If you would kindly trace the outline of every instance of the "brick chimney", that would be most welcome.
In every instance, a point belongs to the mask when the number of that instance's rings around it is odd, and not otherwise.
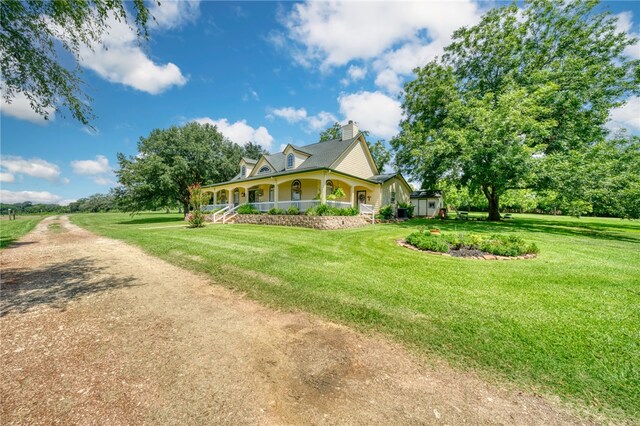
[[[342,141],[350,140],[354,138],[359,132],[359,129],[356,123],[355,123],[351,120],[349,120],[347,124],[342,127]]]

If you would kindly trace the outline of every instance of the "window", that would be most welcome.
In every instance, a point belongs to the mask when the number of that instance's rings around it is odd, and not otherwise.
[[[274,200],[274,185],[271,185],[269,189],[269,202],[273,202]]]
[[[333,194],[334,190],[334,186],[332,181],[331,180],[327,180],[326,183],[326,196]]]
[[[241,177],[245,177],[246,175],[246,167],[244,164],[241,168]]]
[[[431,209],[435,209],[436,205],[436,202],[434,201],[429,201],[428,204],[428,208]]]
[[[233,195],[234,203],[235,205],[239,204],[239,190],[237,189],[235,189]]]
[[[301,199],[301,182],[298,180],[296,180],[292,182],[291,189],[291,200],[294,201],[300,201]]]
[[[392,191],[391,194],[391,202],[392,204],[396,202],[396,192]]]
[[[225,190],[223,190],[219,192],[218,200],[220,204],[226,204],[227,202],[227,191]]]
[[[291,152],[287,157],[287,168],[293,168],[294,166],[294,159],[295,159],[293,154]]]
[[[258,173],[266,173],[270,172],[270,168],[268,166],[264,166],[260,168]]]

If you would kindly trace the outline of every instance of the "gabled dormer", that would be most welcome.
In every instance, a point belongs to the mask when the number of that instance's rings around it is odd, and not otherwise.
[[[284,158],[285,162],[285,170],[293,170],[300,166],[304,161],[310,157],[310,155],[299,148],[292,145],[288,144],[283,151]]]
[[[240,178],[244,178],[249,177],[257,162],[257,160],[252,159],[245,157],[243,157],[240,162],[239,164],[240,170]]]
[[[272,173],[279,171],[269,160],[267,155],[262,155],[258,161],[253,169],[251,176],[257,176],[264,175]]]

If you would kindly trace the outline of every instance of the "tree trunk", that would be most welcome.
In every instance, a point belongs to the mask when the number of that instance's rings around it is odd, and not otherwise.
[[[482,189],[484,194],[488,201],[489,210],[489,214],[488,221],[500,221],[501,219],[499,208],[499,194],[497,194],[495,187],[487,185],[482,185]]]
[[[185,219],[186,217],[189,212],[189,202],[187,201],[183,201],[183,207],[184,215]]]

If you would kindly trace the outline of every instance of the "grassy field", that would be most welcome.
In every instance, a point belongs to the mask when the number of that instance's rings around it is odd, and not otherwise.
[[[15,220],[8,220],[3,217],[0,221],[0,249],[6,247],[11,243],[32,230],[43,217],[44,216],[17,216]]]
[[[400,224],[386,224],[351,230],[329,231],[249,225],[216,225],[201,229],[182,228],[178,215],[154,214],[131,217],[125,214],[72,215],[72,221],[97,233],[136,244],[152,254],[189,269],[208,273],[216,282],[247,293],[249,297],[280,308],[305,310],[368,331],[381,332],[421,353],[437,354],[459,368],[473,370],[490,380],[512,382],[529,391],[560,395],[570,401],[581,401],[613,418],[640,421],[640,223],[624,220],[517,215],[506,223],[414,220]],[[539,258],[531,260],[488,261],[447,257],[412,251],[394,243],[422,225],[437,225],[442,231],[515,232],[540,247]]]

